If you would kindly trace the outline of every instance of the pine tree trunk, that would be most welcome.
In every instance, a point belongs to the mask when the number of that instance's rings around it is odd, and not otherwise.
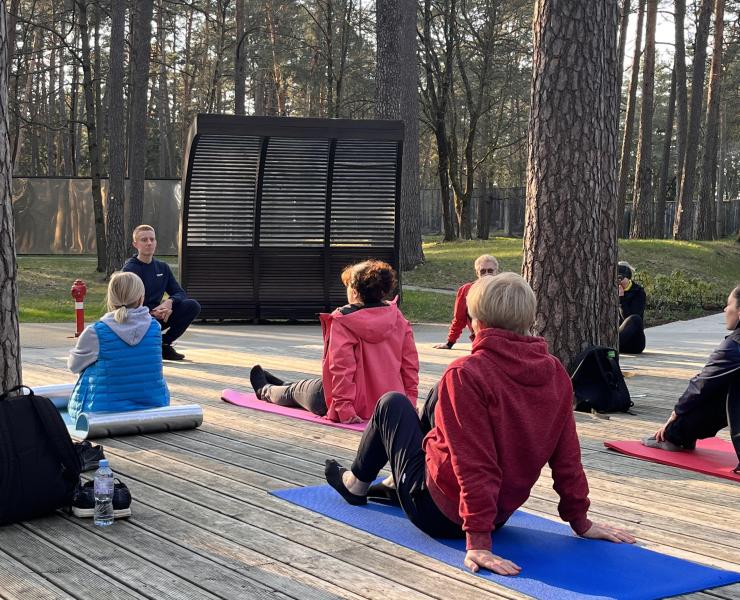
[[[235,106],[234,111],[236,115],[245,115],[245,64],[247,48],[246,41],[245,11],[244,0],[236,0],[236,31],[234,67],[234,100]]]
[[[685,159],[688,124],[688,100],[685,45],[685,37],[684,33],[685,25],[686,0],[674,0],[675,47],[674,56],[674,62],[676,77],[676,202],[678,199],[679,187],[682,179],[683,165]]]
[[[724,19],[725,0],[715,0],[714,12],[715,18],[712,61],[711,63],[705,125],[701,176],[699,190],[699,196],[697,205],[696,234],[696,239],[707,240],[715,239],[717,224],[715,197],[719,128],[719,106],[721,89]]]
[[[417,60],[417,5],[416,0],[398,0],[399,16],[399,39],[400,115],[403,120],[405,129],[404,134],[400,207],[401,221],[400,252],[401,268],[406,271],[424,262],[422,246],[419,182],[419,103],[418,98],[419,72]],[[337,85],[337,104],[340,100],[340,87],[344,58],[340,59],[340,73]],[[346,49],[342,46],[342,54],[346,53]]]
[[[622,237],[624,228],[623,223],[627,189],[631,165],[632,145],[637,89],[638,84],[642,34],[646,0],[639,0],[637,25],[630,83],[628,90],[628,97],[619,165],[618,199],[617,210],[618,235]]]
[[[655,56],[655,38],[657,18],[658,0],[647,0],[646,42],[643,57],[643,78],[639,137],[633,197],[633,205],[631,225],[631,238],[648,238],[651,234],[651,218],[653,207],[653,178],[652,155],[654,88]]]
[[[629,19],[631,7],[631,0],[623,0],[622,7],[620,13],[620,30],[618,46],[618,60],[620,67],[620,86],[624,71],[624,60],[626,43]]]
[[[166,42],[164,19],[164,2],[161,0],[158,8],[157,29],[158,47],[160,63],[159,70],[157,102],[158,122],[158,136],[159,140],[158,157],[159,166],[158,171],[160,177],[167,178],[171,176],[170,167],[168,132],[169,127],[168,112],[169,95],[167,89],[167,65]]]
[[[96,124],[94,89],[89,38],[88,15],[88,0],[77,0],[77,5],[79,12],[79,28],[82,45],[82,58],[83,82],[85,101],[85,120],[90,166],[91,184],[96,240],[97,262],[96,270],[103,273],[106,269],[106,245],[104,212],[102,200],[100,166],[100,157]]]
[[[674,66],[671,78],[671,85],[668,103],[664,138],[663,142],[662,157],[655,208],[655,217],[653,231],[653,236],[660,239],[665,237],[665,209],[669,187],[669,177],[671,162],[671,153],[675,115],[676,93],[676,71]]]
[[[529,155],[523,273],[533,287],[538,300],[536,332],[548,340],[551,350],[565,365],[583,348],[592,344],[613,344],[616,339],[617,317],[617,297],[614,284],[616,268],[616,159],[619,95],[619,74],[617,42],[618,8],[613,0],[538,0],[535,5],[533,75],[529,129]]]
[[[717,237],[722,239],[726,234],[725,228],[726,219],[724,202],[726,186],[726,166],[728,145],[727,126],[727,105],[726,101],[721,108],[720,119],[720,135],[719,156],[717,174]]]
[[[126,257],[126,242],[124,222],[125,187],[125,146],[123,81],[124,75],[124,36],[126,17],[126,2],[114,2],[111,7],[111,31],[108,86],[110,102],[109,119],[109,150],[110,175],[108,199],[106,207],[106,226],[107,254],[106,275],[110,276],[113,272],[121,268]]]
[[[9,140],[8,124],[10,116],[10,109],[8,103],[8,44],[7,15],[4,5],[0,5],[0,383],[3,390],[21,384],[21,352],[19,335],[17,273],[12,206],[12,172],[13,168]]]
[[[375,112],[378,119],[400,119],[401,69],[399,56],[401,31],[399,5],[404,0],[378,0],[376,4],[377,21],[376,26],[377,51],[376,84],[376,108]]]
[[[151,24],[153,12],[153,0],[136,0],[136,13],[134,17],[134,26],[132,50],[133,74],[133,85],[131,100],[131,119],[129,125],[129,146],[130,150],[129,165],[129,200],[130,206],[128,227],[126,237],[130,240],[133,229],[142,223],[146,167],[147,129],[148,116],[147,111],[147,96],[149,81],[149,70],[151,39]]]
[[[700,127],[706,65],[707,44],[711,13],[711,0],[701,0],[695,40],[692,74],[691,101],[687,134],[685,157],[682,169],[682,178],[680,182],[673,233],[674,239],[687,240],[692,239],[693,219],[693,206]]]

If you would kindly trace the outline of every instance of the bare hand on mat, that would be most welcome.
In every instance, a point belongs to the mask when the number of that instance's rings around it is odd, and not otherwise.
[[[670,416],[666,423],[662,426],[655,432],[654,436],[657,441],[665,441],[665,430],[669,424],[676,420],[677,416],[674,410]]]
[[[494,554],[486,550],[467,550],[464,562],[465,566],[475,573],[482,567],[500,575],[518,575],[522,568],[510,561]]]
[[[635,543],[636,540],[634,536],[627,532],[618,528],[608,525],[594,523],[588,530],[581,535],[581,537],[589,539],[598,539],[610,541],[616,543]]]
[[[433,348],[438,349],[449,349],[451,348],[448,343],[442,343],[438,344],[434,344]]]
[[[342,423],[348,424],[351,424],[362,423],[363,419],[357,415],[352,416],[352,417]]]

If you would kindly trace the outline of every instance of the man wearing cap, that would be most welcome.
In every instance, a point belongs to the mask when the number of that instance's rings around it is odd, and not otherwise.
[[[623,261],[618,263],[618,286],[620,306],[619,343],[619,351],[631,354],[638,354],[644,351],[645,347],[644,322],[644,315],[646,300],[646,295],[643,287],[632,280],[634,269],[629,263]]]

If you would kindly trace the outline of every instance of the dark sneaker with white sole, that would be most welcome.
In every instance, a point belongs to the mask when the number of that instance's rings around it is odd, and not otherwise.
[[[76,516],[82,518],[90,518],[94,517],[95,504],[94,491],[94,483],[91,479],[83,484],[78,484],[74,492],[72,502],[72,513]],[[112,503],[114,519],[124,518],[131,516],[131,495],[127,486],[117,478],[114,481],[114,490]]]
[[[80,461],[82,472],[93,470],[96,470],[99,466],[99,461],[105,458],[103,447],[99,445],[95,445],[86,440],[81,442],[75,442],[74,446]]]

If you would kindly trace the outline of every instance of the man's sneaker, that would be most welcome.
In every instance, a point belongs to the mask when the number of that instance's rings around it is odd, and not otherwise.
[[[272,374],[268,371],[266,369],[262,369],[266,379],[267,383],[271,385],[282,386],[286,383],[285,382]]]
[[[94,490],[94,483],[92,480],[82,484],[78,484],[73,494],[72,505],[72,513],[76,516],[82,518],[90,518],[94,516],[95,505]],[[123,518],[131,516],[131,495],[127,486],[117,478],[114,480],[113,507],[113,514],[114,518]]]
[[[172,345],[168,344],[162,344],[162,356],[163,360],[167,360],[176,361],[182,360],[186,357],[184,355],[176,351]]]
[[[86,440],[84,441],[74,443],[75,449],[80,460],[81,468],[82,472],[93,470],[96,470],[99,466],[99,461],[105,458],[103,447],[99,445],[94,445],[90,442]]]
[[[264,387],[268,385],[267,379],[264,371],[261,366],[258,364],[252,367],[249,374],[250,382],[255,393],[259,399],[262,399],[262,391]]]
[[[651,448],[660,449],[673,452],[681,452],[686,450],[682,447],[667,440],[661,441],[656,440],[654,437],[648,437],[641,440],[642,445]]]

